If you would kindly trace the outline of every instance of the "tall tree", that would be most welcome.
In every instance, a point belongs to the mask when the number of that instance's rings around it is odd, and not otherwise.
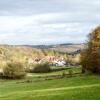
[[[89,71],[93,73],[100,73],[100,26],[98,26],[94,31],[89,34],[89,39],[86,50],[81,53],[81,58],[82,68],[83,66],[82,71],[84,72]]]

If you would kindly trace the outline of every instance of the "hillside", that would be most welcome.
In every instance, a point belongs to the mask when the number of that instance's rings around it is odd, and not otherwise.
[[[29,59],[44,59],[46,61],[48,59],[50,59],[50,57],[57,57],[55,58],[60,59],[64,58],[67,62],[67,58],[69,61],[69,58],[71,62],[79,62],[80,55],[80,51],[76,53],[76,51],[83,49],[84,45],[82,44],[62,44],[60,45],[44,46],[40,45],[42,46],[16,46],[12,45],[14,46],[10,45],[0,45],[0,66],[3,66],[4,63],[8,61],[16,61],[24,63],[28,62]],[[67,54],[71,53],[70,54],[70,55]],[[74,56],[71,55],[75,54],[74,55]]]

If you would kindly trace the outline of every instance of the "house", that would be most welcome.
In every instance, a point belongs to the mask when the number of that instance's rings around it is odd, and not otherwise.
[[[65,66],[66,64],[67,63],[63,60],[55,60],[51,63],[53,63],[53,65],[58,66]]]
[[[42,62],[42,60],[38,58],[33,59],[31,58],[28,59],[28,64],[41,64]]]
[[[52,64],[50,65],[57,66],[62,66],[66,65],[66,61],[64,60],[65,59],[60,56],[46,56],[44,60],[50,62]]]

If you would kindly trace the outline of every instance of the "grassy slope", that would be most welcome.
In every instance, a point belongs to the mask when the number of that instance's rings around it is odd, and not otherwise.
[[[100,98],[100,94],[99,96],[100,90],[100,78],[99,76],[87,75],[88,76],[85,75],[81,76],[69,78],[67,78],[56,80],[47,80],[35,81],[39,79],[37,79],[32,77],[30,79],[34,82],[30,83],[21,83],[21,81],[24,81],[28,79],[22,80],[17,80],[9,81],[5,80],[7,81],[1,80],[0,83],[0,100],[90,100],[99,100]]]
[[[71,67],[73,68],[68,67],[64,67],[63,66],[64,70],[51,72],[49,73],[29,73],[28,76],[37,77],[42,77],[51,76],[62,75],[63,73],[68,74],[69,70],[72,70],[73,73],[80,73],[81,71],[81,67]],[[53,69],[59,69],[63,67],[61,67],[50,67]]]

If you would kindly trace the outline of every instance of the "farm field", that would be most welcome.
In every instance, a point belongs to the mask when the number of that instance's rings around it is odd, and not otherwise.
[[[100,77],[95,75],[80,75],[69,77],[60,78],[60,79],[55,78],[49,79],[50,76],[55,75],[60,75],[64,72],[62,71],[58,71],[60,72],[55,72],[43,74],[34,74],[28,75],[25,79],[19,80],[0,80],[0,100],[99,100],[100,98]],[[77,72],[81,69],[78,68],[73,68],[74,71]],[[66,71],[65,71],[66,73],[68,72]]]

